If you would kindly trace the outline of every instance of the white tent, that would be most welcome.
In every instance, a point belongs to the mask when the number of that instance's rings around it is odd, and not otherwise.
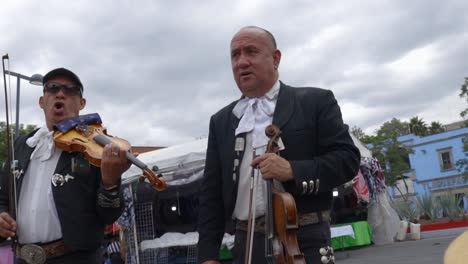
[[[183,185],[194,181],[198,179],[202,176],[206,154],[207,142],[207,138],[206,138],[182,144],[176,145],[166,148],[143,153],[138,156],[138,159],[144,163],[150,168],[154,166],[158,166],[158,173],[162,173],[168,185]],[[123,182],[125,184],[137,180],[142,173],[140,169],[133,164],[122,176]]]
[[[203,138],[198,140],[144,153],[137,157],[151,168],[156,165],[159,169],[158,173],[162,173],[168,185],[182,185],[196,180],[202,177],[207,147],[207,138]],[[123,182],[124,184],[138,179],[141,174],[141,170],[133,164],[123,175]],[[371,157],[372,155],[370,150],[365,147],[365,145],[350,133],[351,136],[362,157]]]
[[[359,150],[361,155],[361,157],[372,157],[372,154],[370,150],[358,139],[351,133],[350,134],[351,138],[352,138],[355,145]]]

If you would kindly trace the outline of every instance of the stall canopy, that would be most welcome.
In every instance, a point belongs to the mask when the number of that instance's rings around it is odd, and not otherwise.
[[[372,157],[372,154],[370,150],[358,139],[351,133],[350,134],[351,138],[352,138],[355,145],[359,150],[361,155],[361,157]]]
[[[172,185],[183,185],[199,179],[202,176],[207,146],[207,138],[203,138],[198,140],[165,148],[144,153],[137,157],[151,168],[156,165],[159,169],[158,173],[162,173],[169,186]],[[141,170],[137,167],[133,165],[123,174],[123,184],[129,183],[138,179],[141,174]],[[354,135],[350,134],[355,144],[358,148],[362,157],[372,157],[370,150],[366,148],[364,144],[357,139]]]
[[[205,138],[194,141],[144,153],[139,155],[138,158],[150,168],[157,166],[158,168],[157,172],[162,174],[168,185],[183,185],[197,180],[202,177],[205,159],[207,144],[207,139]],[[122,176],[124,185],[137,180],[142,173],[140,169],[133,164]]]

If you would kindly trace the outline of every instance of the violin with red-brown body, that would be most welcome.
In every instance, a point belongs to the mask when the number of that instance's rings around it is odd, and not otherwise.
[[[267,180],[267,207],[268,209],[266,233],[267,239],[267,250],[266,255],[267,259],[270,263],[281,264],[297,264],[306,263],[303,253],[300,251],[296,232],[298,229],[298,216],[295,201],[292,195],[275,187],[272,180]],[[279,142],[281,131],[276,125],[270,125],[266,128],[265,133],[270,139],[267,146],[266,153],[279,153]]]
[[[65,151],[83,153],[84,157],[94,166],[100,167],[103,153],[104,146],[110,143],[118,145],[120,149],[124,149],[129,150],[131,147],[128,141],[120,138],[107,135],[106,130],[99,124],[93,124],[89,125],[78,125],[74,128],[64,133],[60,131],[55,131],[53,136],[56,147]],[[140,178],[140,180],[148,179],[151,184],[158,191],[163,191],[166,187],[166,183],[162,178],[157,176],[148,166],[139,160],[128,150],[126,154],[128,160],[141,169],[142,169],[144,178]]]

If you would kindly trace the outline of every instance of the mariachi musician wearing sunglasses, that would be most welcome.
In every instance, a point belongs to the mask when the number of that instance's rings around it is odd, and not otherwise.
[[[16,217],[9,213],[9,197],[8,188],[1,188],[0,193],[0,241],[10,237],[17,242],[15,253],[18,263],[96,263],[100,263],[99,248],[103,239],[105,225],[115,222],[120,215],[123,204],[120,193],[121,174],[131,165],[126,158],[127,149],[121,149],[115,143],[104,146],[101,168],[89,164],[80,153],[63,151],[55,147],[53,138],[54,126],[65,119],[77,117],[86,104],[83,94],[83,86],[78,76],[68,69],[58,68],[47,73],[43,79],[43,94],[39,99],[39,105],[44,112],[45,124],[30,134],[18,138],[15,143],[15,158],[18,162],[14,169],[16,185]]]

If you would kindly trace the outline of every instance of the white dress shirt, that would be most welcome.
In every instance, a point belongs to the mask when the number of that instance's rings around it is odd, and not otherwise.
[[[53,197],[51,180],[55,170],[62,151],[53,146],[52,131],[48,132],[47,128],[43,127],[32,138],[28,139],[27,144],[31,147],[37,147],[31,156],[31,159],[23,179],[18,205],[18,211],[17,222],[18,228],[17,232],[19,243],[23,244],[32,243],[43,243],[53,241],[62,238],[61,228]]]
[[[238,128],[236,130],[236,135],[246,132],[246,138],[245,151],[240,165],[236,204],[233,213],[233,218],[241,220],[247,220],[249,212],[250,186],[250,179],[253,168],[249,165],[253,159],[254,151],[256,156],[264,154],[266,150],[266,146],[269,140],[265,133],[265,128],[272,123],[274,111],[276,104],[280,86],[278,79],[273,86],[265,96],[258,98],[250,98],[246,97],[240,100],[233,109],[233,113],[239,118],[241,118]],[[255,216],[257,217],[265,215],[266,199],[266,182],[258,173],[257,183]]]

